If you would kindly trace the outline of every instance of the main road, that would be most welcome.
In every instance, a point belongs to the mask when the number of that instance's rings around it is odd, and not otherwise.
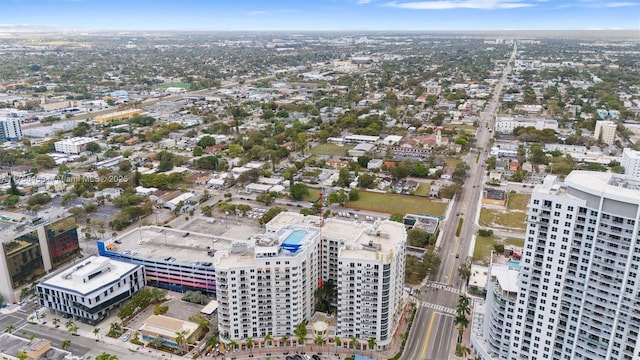
[[[511,71],[517,48],[514,43],[513,51],[494,90],[492,96],[481,115],[476,135],[476,151],[471,151],[464,159],[469,167],[462,191],[454,200],[450,208],[447,218],[441,228],[441,238],[439,250],[441,264],[432,282],[428,282],[417,297],[419,301],[415,319],[401,360],[446,360],[453,358],[454,340],[457,336],[454,322],[455,310],[462,285],[458,272],[459,267],[466,261],[469,253],[470,242],[475,230],[474,223],[479,207],[484,175],[484,164],[488,156],[494,118],[499,108],[501,93]],[[459,236],[455,236],[459,220],[463,222]]]

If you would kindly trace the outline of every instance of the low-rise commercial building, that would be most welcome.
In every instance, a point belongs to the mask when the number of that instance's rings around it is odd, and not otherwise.
[[[150,342],[186,351],[186,344],[195,342],[198,328],[198,324],[162,315],[151,315],[138,330],[141,334],[143,339]]]
[[[23,138],[23,134],[22,130],[21,121],[19,118],[2,118],[0,121],[0,142],[11,141],[18,141]]]
[[[87,137],[76,137],[72,138],[66,139],[54,142],[54,148],[56,152],[67,154],[79,154],[86,151],[87,145],[88,144],[97,140],[95,138]]]
[[[41,282],[37,286],[40,305],[49,308],[52,312],[60,314],[66,318],[73,318],[89,324],[96,324],[109,315],[111,311],[118,308],[121,304],[129,299],[137,292],[144,287],[145,281],[142,267],[138,265],[111,260],[105,257],[93,256]]]

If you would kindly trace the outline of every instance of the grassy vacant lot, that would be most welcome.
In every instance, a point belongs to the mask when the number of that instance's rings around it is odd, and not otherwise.
[[[526,194],[508,193],[508,199],[507,210],[515,210],[526,211],[526,208],[531,196],[530,194]]]
[[[320,155],[343,156],[347,156],[347,151],[353,148],[353,145],[345,145],[343,146],[335,144],[329,143],[321,144],[311,149],[311,153],[314,155]]]
[[[506,238],[508,239],[504,240],[504,244],[507,246],[511,246],[520,247],[520,248],[524,247],[524,239],[510,238]]]
[[[420,214],[426,214],[434,216],[439,216],[444,215],[447,205],[447,203],[431,201],[421,197],[401,195],[376,193],[360,191],[359,196],[359,200],[347,203],[348,207],[387,213],[392,214],[405,214],[409,213]]]
[[[520,211],[508,212],[494,209],[482,208],[479,222],[481,226],[492,227],[497,227],[511,229],[519,229],[524,230],[526,226],[525,223],[525,213]]]
[[[426,196],[430,195],[429,194],[430,189],[431,185],[427,183],[421,183],[418,188],[415,192],[415,195]]]
[[[490,261],[491,251],[494,245],[498,243],[491,237],[484,237],[477,235],[475,245],[473,256],[473,261],[479,261],[488,263]]]
[[[189,83],[179,82],[171,82],[173,83],[168,83],[160,84],[156,86],[154,86],[154,89],[166,89],[170,87],[175,87],[182,88],[188,91],[189,89],[190,91],[190,85]]]
[[[303,201],[314,201],[318,200],[321,190],[320,189],[310,188],[308,186],[307,191],[308,189],[308,194],[307,194],[303,197]]]

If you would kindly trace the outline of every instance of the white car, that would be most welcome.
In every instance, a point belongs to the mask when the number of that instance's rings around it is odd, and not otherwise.
[[[122,337],[122,341],[124,342],[128,341],[131,335],[128,331],[127,333],[125,333]]]

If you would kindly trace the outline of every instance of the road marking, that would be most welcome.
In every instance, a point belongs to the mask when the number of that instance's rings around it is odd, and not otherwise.
[[[452,275],[455,265],[456,261],[453,261],[451,265],[451,266],[448,277],[447,284],[451,284],[450,283],[449,281],[452,279]],[[455,253],[458,253],[459,247],[459,237],[456,237]]]
[[[420,356],[421,359],[425,358],[426,351],[427,349],[427,345],[430,339],[430,337],[435,319],[436,312],[432,312],[431,318],[428,327],[427,332],[425,336]]]
[[[451,315],[455,315],[456,314],[456,310],[437,304],[436,304],[425,302],[422,303],[423,306],[440,312]]]

